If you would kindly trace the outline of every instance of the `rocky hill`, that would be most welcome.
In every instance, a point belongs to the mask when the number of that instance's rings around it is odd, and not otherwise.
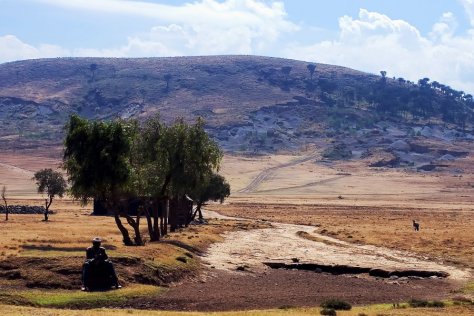
[[[374,156],[381,147],[385,163],[399,165],[404,162],[414,165],[418,158],[410,156],[413,148],[420,148],[420,137],[437,142],[469,141],[472,137],[473,96],[425,78],[416,83],[397,78],[369,74],[343,67],[285,59],[251,56],[208,56],[203,57],[149,58],[132,59],[110,58],[65,58],[19,61],[0,65],[0,148],[31,148],[46,144],[59,144],[63,136],[63,127],[71,113],[94,119],[143,118],[158,112],[167,122],[181,116],[190,121],[199,115],[206,120],[208,130],[220,143],[226,151],[244,153],[294,152],[315,145],[326,149],[322,155],[328,159],[366,158]],[[449,154],[448,159],[466,151],[454,148],[450,153],[439,152],[436,156],[421,159],[425,163]]]

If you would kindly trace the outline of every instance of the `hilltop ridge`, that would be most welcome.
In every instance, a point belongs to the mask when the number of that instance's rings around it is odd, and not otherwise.
[[[388,78],[383,70],[380,76],[338,66],[279,58],[255,56],[201,56],[197,57],[134,58],[63,58],[19,61],[0,64],[0,148],[33,148],[46,144],[61,144],[63,128],[70,114],[76,113],[89,119],[142,118],[159,113],[166,122],[181,116],[190,121],[199,116],[205,119],[207,129],[226,151],[240,153],[257,153],[298,152],[315,146],[326,150],[323,156],[329,159],[367,158],[382,147],[383,161],[398,165],[404,157],[392,155],[393,151],[408,148],[403,144],[391,144],[399,140],[415,148],[420,141],[412,137],[429,135],[439,152],[437,141],[449,141],[450,147],[454,141],[472,139],[473,97],[425,77],[416,83],[400,78]],[[451,151],[465,151],[458,148]]]

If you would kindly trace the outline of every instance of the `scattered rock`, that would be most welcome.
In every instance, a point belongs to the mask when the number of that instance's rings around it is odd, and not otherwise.
[[[380,160],[373,163],[369,164],[369,167],[395,167],[399,164],[400,160],[399,157],[393,156],[390,158],[383,158]]]
[[[456,158],[450,154],[446,154],[442,156],[437,160],[446,161],[454,161]]]
[[[426,126],[422,128],[420,132],[420,135],[426,137],[432,137],[433,133],[432,129],[430,127]]]
[[[433,171],[436,167],[436,165],[428,164],[426,165],[424,165],[417,168],[418,171]]]
[[[399,151],[408,152],[412,149],[411,148],[410,145],[406,142],[402,140],[398,140],[394,142],[389,146],[390,149]]]

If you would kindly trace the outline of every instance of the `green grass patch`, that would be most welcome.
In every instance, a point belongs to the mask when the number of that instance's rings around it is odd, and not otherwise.
[[[125,302],[131,299],[152,296],[159,294],[164,289],[159,287],[147,285],[135,285],[116,290],[93,292],[85,292],[78,290],[74,291],[60,290],[35,290],[15,291],[8,294],[0,295],[0,299],[4,298],[3,302],[8,303],[15,303],[11,300],[14,296],[21,305],[30,305],[44,307],[67,308],[77,307],[80,308],[92,308],[112,305]]]
[[[35,250],[37,249],[32,250],[28,249],[29,250],[21,250],[18,255],[18,256],[23,257],[43,257],[47,258],[68,257],[84,257],[85,259],[85,251],[68,251],[52,250],[48,251],[40,250]]]

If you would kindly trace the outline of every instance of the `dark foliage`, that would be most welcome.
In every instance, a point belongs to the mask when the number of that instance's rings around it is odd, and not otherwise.
[[[352,306],[348,303],[342,300],[338,299],[329,299],[324,301],[323,301],[320,306],[323,308],[327,309],[342,310],[351,310]]]

